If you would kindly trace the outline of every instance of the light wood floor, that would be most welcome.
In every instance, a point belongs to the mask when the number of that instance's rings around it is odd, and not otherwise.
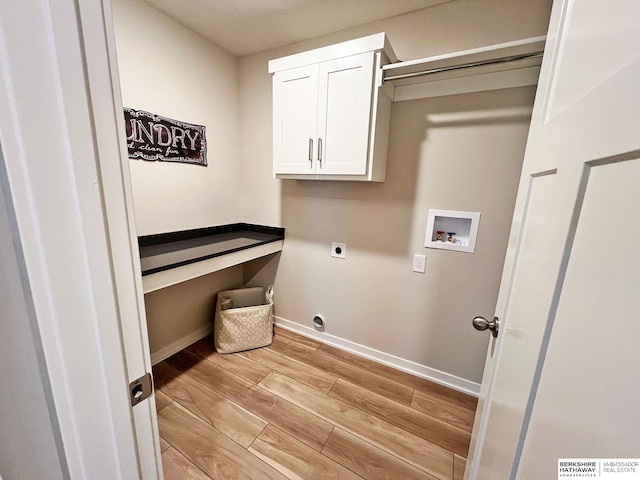
[[[216,354],[211,339],[202,340],[154,367],[154,373],[162,458],[166,480],[260,479],[462,479],[476,405],[475,398],[286,331],[276,328],[273,344],[268,347],[230,355]]]

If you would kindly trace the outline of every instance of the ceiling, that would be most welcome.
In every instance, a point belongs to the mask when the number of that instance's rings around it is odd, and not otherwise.
[[[426,8],[450,0],[177,0],[144,0],[186,26],[202,35],[227,51],[239,57],[272,49],[379,20]]]

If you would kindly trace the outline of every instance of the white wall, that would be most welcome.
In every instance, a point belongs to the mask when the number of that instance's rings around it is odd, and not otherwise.
[[[146,4],[136,0],[114,0],[114,14],[124,105],[207,126],[209,167],[131,160],[136,217],[140,235],[242,221],[286,227],[285,251],[267,263],[268,275],[251,265],[243,274],[245,282],[254,283],[276,276],[276,315],[301,327],[310,326],[313,315],[322,312],[327,318],[326,334],[413,362],[419,371],[439,371],[472,382],[480,381],[488,337],[473,331],[469,323],[474,314],[493,315],[534,92],[530,87],[393,104],[387,178],[384,184],[284,181],[272,179],[271,77],[267,73],[267,60],[385,30],[398,56],[404,60],[545,34],[551,0],[455,0],[438,6],[238,60]],[[192,294],[189,307],[176,308],[180,295],[172,291],[146,297],[152,351],[158,351],[210,322],[211,288],[232,288],[241,279],[237,272],[222,279],[185,284]],[[423,244],[428,208],[482,211],[477,251],[474,255],[425,249]],[[427,274],[421,275],[410,272],[413,253],[427,253]],[[330,241],[347,242],[347,260],[329,259]]]
[[[112,5],[123,105],[206,127],[208,166],[137,160],[130,160],[133,196],[138,235],[144,235],[241,222],[239,150],[239,97],[237,59],[156,9],[139,0],[113,0]],[[216,291],[243,286],[243,268],[237,267],[145,295],[145,302],[152,359],[182,348],[212,327],[213,303]]]
[[[123,105],[182,121],[206,126],[208,166],[138,160],[130,160],[136,220],[139,235],[144,235],[238,222],[242,214],[238,197],[239,181],[239,101],[237,59],[146,3],[136,0],[114,0],[112,4]]]
[[[452,2],[240,60],[241,102],[241,152],[244,190],[243,221],[285,226],[286,240],[276,277],[277,315],[299,327],[310,327],[313,314],[322,313],[327,317],[326,334],[415,363],[416,371],[438,370],[471,382],[480,382],[488,337],[472,330],[471,319],[475,315],[493,315],[534,94],[532,87],[397,103],[392,108],[387,181],[382,184],[367,184],[273,180],[271,170],[271,79],[267,73],[267,60],[385,30],[398,56],[404,60],[545,34],[551,1],[472,0]],[[475,255],[423,248],[428,208],[481,211],[482,217]],[[347,242],[347,260],[336,260],[329,257],[330,241]],[[427,254],[427,274],[411,273],[413,253]]]

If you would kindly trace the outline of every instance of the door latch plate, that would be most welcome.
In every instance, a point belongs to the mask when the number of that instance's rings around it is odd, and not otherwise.
[[[146,399],[151,395],[153,391],[153,387],[152,378],[150,373],[146,373],[145,375],[137,379],[130,383],[129,388],[131,404],[132,407],[140,403]]]

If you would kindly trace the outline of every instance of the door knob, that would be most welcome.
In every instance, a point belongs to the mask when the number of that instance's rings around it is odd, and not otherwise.
[[[498,317],[494,317],[492,321],[489,321],[485,318],[481,316],[476,316],[473,320],[473,326],[476,330],[483,331],[489,329],[492,333],[493,337],[497,337],[499,329],[499,321]]]

